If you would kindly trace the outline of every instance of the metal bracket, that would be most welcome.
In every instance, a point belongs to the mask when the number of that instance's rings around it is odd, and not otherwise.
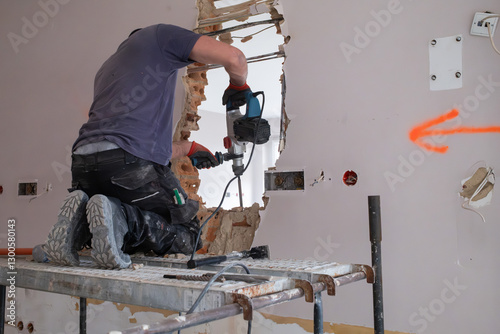
[[[233,296],[233,301],[241,306],[243,310],[243,316],[244,320],[248,321],[253,319],[253,303],[251,298],[243,294],[234,293]]]
[[[367,283],[374,283],[375,279],[374,278],[375,275],[374,274],[373,268],[367,265],[357,264],[353,264],[353,268],[354,272],[364,272],[366,276]]]
[[[327,294],[331,296],[334,296],[336,292],[336,285],[333,277],[329,275],[321,275],[318,277],[318,281],[325,284],[327,289]]]
[[[301,288],[304,292],[306,302],[312,303],[314,300],[314,293],[312,284],[309,281],[300,279],[294,279],[295,284],[295,288]]]

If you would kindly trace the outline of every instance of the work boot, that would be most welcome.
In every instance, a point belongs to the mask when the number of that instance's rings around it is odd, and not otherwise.
[[[75,190],[68,195],[62,205],[58,217],[57,223],[53,226],[48,235],[46,242],[43,246],[43,250],[46,254],[50,262],[63,265],[74,266],[78,266],[80,262],[77,251],[81,250],[85,244],[89,243],[91,237],[85,213],[86,205],[88,201],[88,196],[82,190]]]
[[[40,263],[44,263],[49,262],[47,255],[43,249],[44,244],[40,244],[33,247],[32,252],[32,256],[35,262]]]
[[[87,205],[87,217],[92,235],[92,245],[91,256],[94,262],[98,267],[110,269],[121,268],[128,268],[131,263],[130,256],[122,251],[124,237],[128,230],[127,220],[125,214],[122,209],[121,203],[118,199],[101,195],[94,195],[89,201]]]

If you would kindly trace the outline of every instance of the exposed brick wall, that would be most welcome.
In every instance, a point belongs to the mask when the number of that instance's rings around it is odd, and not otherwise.
[[[220,209],[211,219],[203,229],[202,239],[204,246],[198,253],[226,254],[234,250],[239,251],[251,248],[255,233],[260,223],[260,215],[259,211],[263,209],[256,203],[250,207],[244,208],[236,208],[229,210]],[[199,130],[198,122],[201,117],[198,113],[198,107],[206,98],[204,93],[205,87],[208,83],[206,71],[191,72],[182,78],[186,89],[186,93],[184,109],[174,135],[174,141],[186,140],[190,137],[191,131]],[[198,215],[202,224],[214,212],[216,208],[206,208],[202,199],[198,194],[199,188],[202,184],[197,169],[193,167],[189,159],[185,158],[172,160],[172,170],[179,179],[183,188],[188,194],[189,198],[196,200],[200,203],[200,209]],[[198,0],[197,4],[199,11],[198,21],[215,17],[216,10],[212,0]],[[223,25],[218,24],[202,28],[205,32],[221,30]],[[196,63],[187,67],[192,69],[204,65]],[[230,35],[222,39],[224,42],[231,43]]]

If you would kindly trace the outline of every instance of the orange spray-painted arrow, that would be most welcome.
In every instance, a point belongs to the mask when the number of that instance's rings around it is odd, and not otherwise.
[[[448,150],[448,146],[437,146],[423,142],[421,137],[437,135],[444,135],[462,133],[481,133],[500,132],[500,126],[480,127],[460,127],[453,129],[439,129],[429,130],[428,128],[459,116],[459,112],[455,109],[436,118],[423,123],[415,127],[410,131],[409,136],[414,143],[428,150],[440,153],[444,153]]]

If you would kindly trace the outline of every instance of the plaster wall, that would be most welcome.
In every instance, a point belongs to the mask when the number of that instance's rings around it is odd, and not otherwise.
[[[496,312],[499,307],[499,296],[494,277],[498,275],[499,231],[500,200],[497,195],[485,210],[486,224],[477,214],[462,209],[457,194],[471,166],[482,160],[492,167],[499,166],[498,133],[475,135],[453,135],[435,139],[450,147],[446,154],[426,153],[409,140],[408,134],[412,127],[455,108],[460,108],[462,126],[500,125],[500,85],[499,56],[492,49],[487,38],[472,37],[468,34],[474,12],[486,10],[499,12],[498,1],[348,1],[285,1],[280,1],[286,21],[284,32],[292,37],[286,47],[287,111],[291,121],[287,135],[287,147],[277,163],[277,170],[305,169],[307,186],[324,171],[325,181],[306,188],[304,192],[268,192],[270,201],[253,244],[269,244],[274,258],[311,258],[333,261],[371,264],[367,200],[368,195],[381,195],[383,275],[386,329],[413,332],[438,333],[494,333],[500,324]],[[463,34],[463,89],[429,91],[429,43],[432,39]],[[372,326],[371,286],[358,284],[340,288],[337,297],[324,298],[325,320]],[[309,305],[298,303],[277,307],[278,314],[292,316],[312,314]],[[360,178],[355,186],[349,188],[341,182],[346,170],[354,170]],[[347,43],[358,50],[347,57],[341,50]],[[457,121],[440,127],[458,126]],[[391,13],[381,19],[382,13]]]
[[[500,324],[497,316],[499,293],[494,280],[499,273],[497,264],[500,205],[498,196],[494,196],[492,204],[482,211],[486,218],[485,224],[474,213],[461,209],[457,194],[469,168],[482,159],[492,167],[499,166],[498,134],[456,135],[443,139],[450,149],[445,155],[424,153],[407,138],[411,127],[456,107],[461,107],[463,124],[474,126],[499,125],[500,56],[494,53],[486,38],[473,37],[468,34],[474,11],[486,10],[500,12],[498,1],[393,1],[302,1],[280,0],[286,20],[284,32],[292,37],[286,48],[287,112],[292,121],[287,134],[287,148],[277,163],[278,170],[305,169],[307,190],[300,192],[268,193],[270,203],[264,213],[254,244],[269,244],[274,258],[310,259],[370,264],[367,195],[381,195],[382,209],[385,320],[387,329],[408,332],[441,333],[494,333]],[[0,125],[0,183],[4,189],[0,199],[0,248],[6,245],[6,222],[12,218],[17,222],[17,247],[30,247],[44,241],[70,182],[69,151],[91,103],[93,78],[99,66],[129,32],[135,28],[158,22],[169,22],[190,28],[194,26],[196,14],[195,2],[149,0],[147,4],[131,1],[59,1],[59,10],[19,45],[16,53],[7,36],[10,31],[22,36],[24,18],[30,22],[41,9],[40,2],[14,2],[1,0],[0,99],[2,118]],[[429,91],[428,43],[431,39],[463,33],[463,89],[437,92]],[[324,297],[325,321],[372,327],[371,286],[361,282],[340,288],[336,297]],[[395,12],[351,57],[350,63],[340,49],[341,42],[356,47],[357,31],[377,25],[376,13],[389,8]],[[17,182],[21,179],[38,179],[41,186],[51,183],[54,189],[32,201],[17,198]],[[298,301],[274,308],[270,312],[289,317],[312,318],[312,305]],[[356,170],[360,179],[355,187],[347,187],[340,181],[345,170]],[[464,104],[473,100],[479,90],[483,96],[475,108]],[[57,296],[52,303],[75,303],[67,297]],[[322,170],[326,181],[310,186]],[[26,303],[46,298],[33,293]],[[117,314],[113,309],[103,313],[108,319]],[[178,101],[183,101],[183,92],[179,84]],[[45,316],[56,320],[57,311]],[[289,332],[276,327],[272,332]],[[399,176],[388,180],[387,175]]]

